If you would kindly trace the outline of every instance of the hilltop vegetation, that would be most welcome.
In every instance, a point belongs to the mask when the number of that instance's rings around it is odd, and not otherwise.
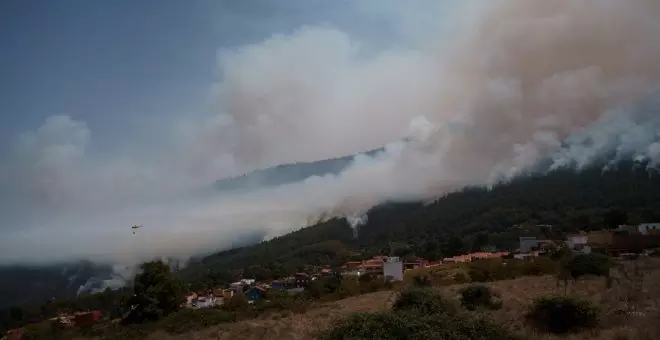
[[[336,175],[345,169],[353,162],[355,155],[341,157],[312,162],[302,162],[298,163],[284,164],[264,169],[258,170],[239,176],[216,181],[215,187],[222,192],[274,187],[287,184],[301,181],[313,176],[322,176],[328,174],[332,174]],[[365,152],[364,155],[373,155],[384,149],[382,148]]]

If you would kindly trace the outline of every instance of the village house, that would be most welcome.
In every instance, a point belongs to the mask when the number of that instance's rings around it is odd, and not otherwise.
[[[380,256],[378,256],[371,259],[364,261],[360,267],[365,273],[382,274],[383,267],[384,261],[384,257]]]
[[[216,297],[211,294],[210,295],[200,296],[198,296],[197,300],[193,302],[193,307],[196,308],[208,308],[215,307],[216,305]]]
[[[612,230],[602,230],[598,231],[592,231],[587,234],[587,243],[591,246],[600,247],[604,247],[612,244],[613,240],[613,234],[614,234]]]
[[[233,290],[237,293],[241,293],[248,289],[255,284],[255,280],[253,279],[241,279],[241,280],[231,283],[229,289]]]
[[[588,243],[588,235],[586,234],[575,234],[573,235],[568,235],[566,241],[566,245],[571,249],[575,249],[580,246],[585,245]]]
[[[222,292],[223,299],[229,299],[233,297],[235,293],[235,291],[231,289],[224,289]]]
[[[384,268],[386,263],[391,262],[397,262],[393,257],[385,256],[374,256],[373,258],[362,261],[348,261],[342,268],[342,276],[360,276],[366,274],[384,275]],[[427,267],[428,261],[421,258],[416,258],[404,263],[400,259],[397,261],[401,262],[402,269],[411,268]],[[393,266],[399,266],[398,265],[391,265]],[[331,275],[329,271],[328,275]],[[398,278],[398,275],[394,276]]]
[[[365,271],[361,269],[357,268],[359,269],[354,269],[346,270],[341,273],[342,276],[356,276],[358,277],[366,273],[365,272]]]
[[[483,259],[492,259],[501,258],[510,254],[507,252],[476,252],[472,253],[460,255],[443,259],[443,262],[448,263],[457,263],[470,262],[474,260]]]
[[[21,328],[17,328],[13,329],[9,329],[6,334],[6,339],[9,340],[19,340],[22,338],[23,334],[23,329]]]
[[[660,223],[644,223],[637,226],[637,231],[641,234],[643,235],[656,234],[660,231]]]
[[[85,312],[75,313],[74,315],[73,322],[75,326],[85,326],[93,324],[101,320],[101,312],[99,311],[91,311],[89,312]]]
[[[308,287],[311,282],[312,279],[310,275],[306,273],[296,273],[294,277],[294,280],[295,288],[299,288]]]
[[[383,274],[386,280],[391,281],[403,281],[403,270],[404,266],[403,263],[399,257],[390,257],[385,260],[383,268]]]
[[[591,253],[591,246],[588,245],[588,234],[580,233],[582,234],[567,235],[566,246],[570,249],[576,252],[587,254]]]
[[[639,226],[629,225],[619,225],[616,230],[617,232],[621,232],[631,234],[639,234]]]
[[[513,254],[513,257],[514,259],[523,260],[532,258],[537,257],[541,254],[540,253],[539,251],[532,251],[530,252]]]
[[[418,257],[416,258],[405,261],[403,265],[406,270],[410,269],[423,268],[427,267],[429,263],[429,261]]]
[[[539,247],[539,239],[538,241],[536,237],[519,237],[519,252],[524,253],[530,252],[531,250],[536,249]]]
[[[257,301],[265,299],[266,295],[266,290],[262,287],[258,286],[254,286],[244,292],[246,293],[244,293],[249,303],[253,303]]]

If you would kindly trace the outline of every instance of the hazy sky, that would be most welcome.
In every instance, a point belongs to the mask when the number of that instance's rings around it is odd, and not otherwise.
[[[553,166],[584,166],[603,156],[644,158],[660,166],[660,117],[655,110],[639,110],[634,105],[649,98],[660,85],[660,4],[657,0],[605,1],[557,1],[496,0],[468,1],[407,0],[99,1],[0,1],[0,262],[39,262],[78,258],[131,263],[159,254],[182,257],[227,247],[238,237],[249,235],[277,236],[303,226],[321,216],[360,217],[367,209],[389,199],[429,199],[465,185],[486,184],[521,173],[542,159],[553,158]],[[387,145],[385,154],[359,158],[341,174],[228,197],[206,192],[214,180],[265,166],[345,155]],[[137,222],[146,226],[137,238],[127,228]]]
[[[237,119],[261,114],[258,109],[234,108],[226,102],[233,94],[221,94],[227,73],[242,82],[256,72],[259,81],[258,65],[271,61],[269,47],[276,45],[273,60],[288,62],[281,70],[292,73],[291,57],[277,51],[294,51],[303,60],[313,60],[328,53],[331,64],[348,56],[349,49],[358,48],[360,56],[369,56],[389,48],[416,45],[427,31],[435,33],[444,26],[438,15],[455,6],[446,1],[418,0],[405,7],[395,0],[330,1],[324,0],[204,0],[84,1],[12,0],[0,2],[0,217],[0,227],[8,240],[17,233],[24,239],[39,239],[42,231],[57,234],[57,230],[84,230],[94,237],[96,227],[79,226],[79,222],[118,216],[110,224],[123,225],[130,220],[119,218],[118,207],[153,206],[162,208],[158,202],[167,190],[167,201],[184,200],[182,192],[212,184],[213,180],[259,167],[290,161],[318,159],[366,149],[393,139],[391,131],[371,139],[358,138],[347,143],[317,141],[302,154],[276,139],[256,137],[232,128],[221,130],[213,125],[230,116]],[[298,43],[277,38],[299,35]],[[263,143],[270,143],[274,150],[262,150]],[[248,142],[233,146],[236,139]],[[293,138],[290,143],[300,143],[301,138]],[[18,248],[20,242],[8,241]],[[260,100],[253,93],[250,100]]]

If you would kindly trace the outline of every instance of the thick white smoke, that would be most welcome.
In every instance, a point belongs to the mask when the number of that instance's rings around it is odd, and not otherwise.
[[[80,258],[131,264],[153,256],[185,257],[231,246],[236,237],[255,234],[265,238],[281,235],[324,216],[362,216],[366,210],[389,199],[429,199],[466,185],[483,184],[514,176],[547,157],[554,159],[553,167],[568,165],[584,166],[611,152],[618,158],[647,158],[654,166],[660,163],[660,120],[656,112],[636,105],[650,97],[660,84],[660,20],[660,2],[652,0],[536,1],[491,1],[468,13],[451,39],[424,32],[423,44],[408,48],[396,47],[376,53],[362,53],[361,45],[343,32],[331,28],[311,27],[221,54],[222,78],[217,87],[219,114],[202,122],[190,122],[174,138],[180,146],[159,155],[124,155],[108,158],[85,153],[93,135],[83,123],[64,116],[50,118],[40,129],[25,136],[15,160],[3,175],[12,198],[6,205],[12,230],[0,240],[1,262],[39,262]],[[198,191],[218,178],[286,162],[318,160],[382,146],[386,150],[372,157],[362,156],[340,175],[327,175],[276,188],[222,196]],[[133,236],[128,226],[142,223],[145,227]]]

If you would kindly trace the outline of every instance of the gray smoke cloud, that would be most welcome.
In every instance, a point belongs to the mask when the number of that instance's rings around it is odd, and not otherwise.
[[[337,216],[348,217],[356,226],[367,209],[388,200],[430,199],[467,185],[487,185],[503,178],[511,178],[549,157],[553,167],[568,166],[584,167],[603,155],[649,160],[654,167],[660,163],[660,121],[656,110],[640,104],[652,97],[660,82],[660,20],[660,3],[652,0],[614,1],[487,1],[470,7],[457,6],[452,28],[437,34],[427,29],[406,44],[368,52],[348,34],[328,26],[304,27],[292,34],[275,36],[263,42],[220,53],[221,79],[215,88],[218,114],[201,121],[187,121],[176,126],[173,147],[155,154],[94,155],[86,152],[94,136],[84,123],[66,116],[51,117],[38,129],[21,137],[14,160],[1,170],[5,191],[13,198],[4,205],[10,228],[0,241],[0,262],[45,262],[80,258],[127,264],[162,255],[180,259],[229,247],[237,237],[256,234],[265,240],[308,225],[310,221]],[[215,179],[282,163],[317,160],[384,146],[386,150],[374,156],[359,156],[345,171],[275,188],[224,195],[205,191]],[[145,225],[134,236],[128,227],[135,223]]]

